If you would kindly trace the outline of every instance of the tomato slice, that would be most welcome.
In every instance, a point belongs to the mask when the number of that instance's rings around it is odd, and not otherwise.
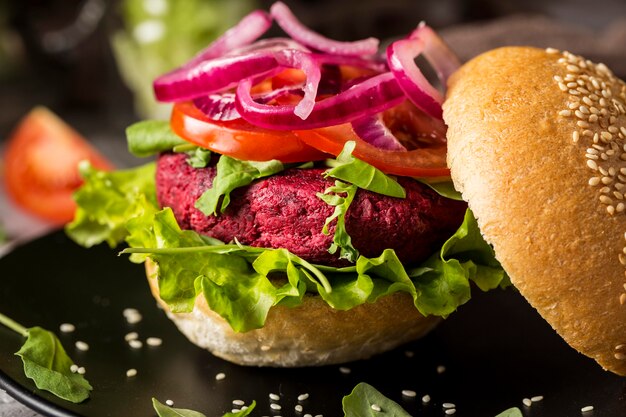
[[[293,133],[288,131],[275,131],[256,127],[241,119],[225,122],[212,121],[190,102],[181,102],[174,105],[170,122],[173,131],[182,138],[192,143],[215,152],[242,160],[261,161],[276,159],[286,163],[321,160],[327,158],[327,154],[306,144]]]
[[[25,116],[12,134],[6,148],[3,180],[7,192],[18,205],[31,213],[56,224],[63,224],[73,219],[76,205],[71,195],[82,183],[77,166],[80,161],[89,160],[94,167],[106,170],[112,169],[112,165],[101,155],[78,133],[47,109],[38,106]]]
[[[353,155],[388,174],[416,177],[446,177],[451,175],[446,163],[447,148],[445,137],[445,127],[442,122],[436,120],[415,109],[413,105],[407,102],[385,112],[382,117],[387,127],[411,150],[405,151],[392,151],[382,150],[362,140],[354,131],[351,124],[308,130],[294,131],[294,134],[307,144],[320,150],[336,156],[340,153],[347,141],[355,141],[356,145]]]

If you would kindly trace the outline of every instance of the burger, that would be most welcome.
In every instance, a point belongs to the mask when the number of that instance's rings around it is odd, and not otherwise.
[[[455,187],[469,203],[484,237],[494,247],[496,256],[506,270],[516,288],[572,347],[595,360],[604,368],[621,375],[626,375],[626,203],[624,196],[626,185],[626,85],[605,66],[568,52],[518,47],[493,50],[471,60],[449,79],[447,99],[444,105],[444,119],[448,126],[448,161]]]
[[[107,241],[113,247],[125,240],[132,262],[144,262],[153,295],[189,340],[232,362],[246,365],[287,367],[332,364],[368,357],[422,336],[469,299],[472,284],[485,291],[507,285],[508,278],[478,230],[474,217],[452,186],[446,164],[446,128],[442,118],[443,94],[429,83],[413,59],[423,53],[434,68],[442,85],[460,63],[432,29],[422,23],[407,37],[392,43],[381,56],[376,38],[347,43],[330,40],[303,26],[280,1],[269,12],[255,11],[181,67],[154,80],[155,98],[173,104],[171,121],[142,121],[127,129],[128,149],[137,156],[154,156],[157,160],[130,170],[106,172],[81,164],[84,186],[74,195],[78,208],[74,221],[67,226],[67,233],[84,247]],[[275,21],[290,37],[259,39]]]

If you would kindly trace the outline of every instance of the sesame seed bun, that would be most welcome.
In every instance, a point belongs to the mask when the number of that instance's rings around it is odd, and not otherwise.
[[[152,293],[169,317],[190,341],[223,359],[242,365],[282,367],[316,366],[340,363],[367,358],[375,354],[392,349],[402,344],[423,336],[437,325],[442,318],[434,316],[424,317],[416,310],[411,297],[403,293],[397,293],[382,298],[375,303],[368,303],[346,311],[334,310],[317,295],[306,294],[301,306],[293,308],[277,306],[270,309],[265,326],[259,329],[243,333],[234,332],[225,320],[210,309],[203,296],[197,297],[193,313],[173,314],[158,296],[157,266],[147,259],[146,270]]]
[[[623,194],[626,190],[626,85],[601,64],[597,65],[578,56],[553,50],[513,47],[490,51],[465,64],[449,81],[448,95],[444,107],[444,118],[448,126],[448,161],[454,183],[475,214],[485,239],[493,245],[498,258],[521,293],[571,346],[595,360],[604,368],[621,375],[626,375],[626,248],[626,201]]]

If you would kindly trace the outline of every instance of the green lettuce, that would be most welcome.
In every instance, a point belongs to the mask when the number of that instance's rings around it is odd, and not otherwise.
[[[263,162],[249,161],[244,161],[222,155],[219,160],[216,166],[216,175],[213,181],[213,186],[204,192],[196,202],[195,206],[206,215],[217,215],[218,205],[220,208],[220,212],[224,212],[230,201],[230,193],[237,188],[248,185],[257,179],[269,176],[278,173],[284,169],[283,164],[277,160],[272,160]],[[220,206],[220,198],[222,199]]]
[[[78,209],[76,219],[67,229],[68,235],[81,244],[90,245],[105,241],[112,245],[125,240],[130,246],[122,252],[132,254],[133,261],[141,261],[148,255],[159,267],[159,294],[174,312],[192,311],[196,297],[203,296],[210,307],[224,318],[234,330],[243,332],[263,326],[270,308],[277,305],[296,306],[301,304],[305,291],[316,293],[334,309],[347,310],[399,291],[410,294],[418,311],[425,315],[447,316],[470,298],[470,281],[485,291],[508,283],[507,277],[494,256],[493,250],[482,238],[472,213],[468,210],[461,226],[443,245],[441,249],[420,265],[407,269],[390,248],[374,259],[359,255],[354,266],[339,268],[312,264],[284,249],[270,249],[246,246],[235,242],[227,244],[179,227],[170,208],[159,210],[156,206],[153,185],[149,185],[146,176],[153,175],[153,163],[133,170],[106,173],[90,169],[84,170],[85,184],[77,194]],[[276,273],[282,273],[287,279],[280,281],[272,280]],[[95,237],[87,237],[91,229],[98,232]]]
[[[343,398],[342,403],[344,413],[344,417],[411,417],[409,413],[404,410],[399,404],[385,396],[369,384],[361,382],[357,385],[350,394]]]
[[[335,207],[333,214],[326,219],[322,231],[325,235],[329,235],[329,226],[332,221],[336,219],[335,231],[332,244],[328,251],[332,254],[336,253],[337,249],[340,249],[340,259],[346,259],[351,262],[355,262],[359,254],[357,250],[352,244],[351,238],[347,232],[345,225],[345,217],[350,205],[355,197],[358,187],[352,184],[348,184],[340,181],[335,181],[335,185],[326,189],[323,193],[318,193],[317,197],[321,199],[329,205]],[[345,196],[340,195],[345,193]]]
[[[130,153],[139,157],[145,157],[171,150],[177,146],[189,144],[174,133],[171,129],[169,121],[153,120],[147,120],[138,122],[130,126],[126,130],[127,145]]]

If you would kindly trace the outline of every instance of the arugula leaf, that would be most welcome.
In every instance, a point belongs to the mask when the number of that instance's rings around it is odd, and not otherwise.
[[[152,398],[153,406],[159,417],[207,417],[203,414],[192,410],[187,409],[183,409],[173,408],[163,404],[159,402],[156,398]],[[253,411],[256,406],[256,402],[254,400],[247,408],[238,412],[234,413],[230,412],[226,413],[223,417],[246,417]]]
[[[129,152],[138,157],[145,157],[171,150],[176,146],[188,143],[175,134],[171,129],[169,121],[153,120],[147,120],[138,122],[128,127],[126,130],[127,143]]]
[[[82,177],[85,181],[82,187],[73,195],[78,207],[74,221],[68,224],[65,229],[68,236],[83,246],[89,247],[106,241],[112,248],[128,237],[127,220],[143,215],[148,216],[156,211],[157,207],[154,182],[155,164],[151,163],[134,169],[106,172],[94,169],[87,161],[79,163],[79,169]]]
[[[523,415],[521,411],[518,407],[514,407],[506,410],[494,417],[523,417]]]
[[[182,409],[170,407],[166,405],[159,402],[156,398],[152,398],[153,406],[156,412],[159,417],[207,417],[203,414],[192,410],[186,409]]]
[[[189,157],[186,162],[194,168],[205,168],[211,160],[211,151],[200,147],[196,147],[193,151],[188,151]]]
[[[222,155],[219,160],[216,167],[217,171],[213,183],[212,187],[205,191],[196,202],[195,206],[206,215],[217,215],[219,200],[223,197],[220,207],[220,212],[224,212],[230,202],[230,193],[237,188],[248,185],[257,179],[269,176],[278,173],[284,169],[283,164],[277,160],[272,160],[264,162],[244,161]]]
[[[344,397],[342,401],[344,417],[411,417],[399,404],[386,397],[373,387],[366,383],[360,383],[353,389],[352,393]],[[379,406],[381,411],[375,411],[371,406]]]
[[[418,181],[428,186],[435,191],[440,195],[447,198],[458,201],[463,201],[462,194],[454,188],[454,184],[451,180],[443,181],[429,181],[428,179],[420,178]]]
[[[348,141],[341,152],[337,157],[332,168],[326,171],[325,175],[356,185],[360,188],[371,191],[376,193],[399,198],[405,198],[406,194],[404,189],[397,181],[376,168],[352,156],[352,154],[357,144],[353,141]]]
[[[336,253],[337,249],[340,248],[340,258],[348,260],[353,263],[359,255],[357,250],[352,244],[351,239],[345,227],[345,216],[357,192],[357,186],[344,183],[340,181],[335,181],[335,185],[326,189],[324,193],[318,193],[317,197],[321,199],[328,204],[335,207],[333,214],[327,218],[322,230],[322,234],[329,235],[329,226],[332,221],[336,219],[335,232],[333,238],[333,243],[328,250],[331,254]],[[345,198],[339,195],[339,194],[346,194]]]
[[[87,380],[81,375],[70,372],[71,366],[75,364],[66,353],[61,343],[55,334],[40,327],[26,328],[3,314],[0,314],[0,323],[26,338],[26,340],[16,355],[21,357],[24,367],[24,372],[26,376],[34,381],[37,388],[48,391],[60,398],[75,403],[79,403],[89,398],[89,392],[93,389]]]

